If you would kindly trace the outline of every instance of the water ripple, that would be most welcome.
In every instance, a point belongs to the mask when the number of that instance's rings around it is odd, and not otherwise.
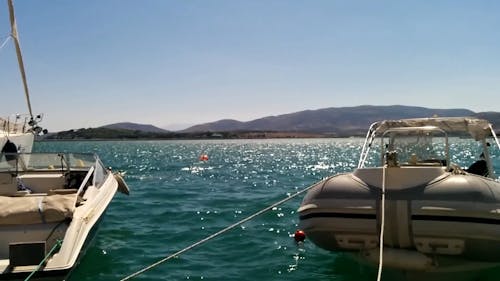
[[[307,140],[182,141],[62,142],[40,142],[34,148],[39,151],[92,151],[98,153],[106,165],[127,172],[126,180],[131,189],[131,196],[117,195],[109,206],[106,217],[95,240],[70,280],[117,280],[214,233],[281,199],[332,174],[350,171],[356,167],[362,139],[314,139]],[[307,241],[302,245],[297,245],[292,238],[298,223],[296,210],[302,198],[296,198],[276,208],[140,276],[135,280],[341,280],[375,280],[375,273],[362,270],[354,263],[343,256],[322,250]],[[459,143],[451,148],[457,157],[451,160],[464,166],[476,157],[477,151],[463,149],[464,145]],[[205,162],[197,160],[202,153],[209,154],[209,160]],[[492,158],[499,165],[500,158]]]

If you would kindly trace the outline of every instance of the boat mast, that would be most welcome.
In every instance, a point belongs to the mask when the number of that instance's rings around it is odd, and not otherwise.
[[[28,87],[25,70],[19,41],[17,30],[17,28],[12,0],[8,0],[9,12],[10,15],[11,33],[10,35],[14,40],[19,67],[21,74],[22,79],[28,108],[31,120],[30,122],[33,127],[35,121],[33,116],[30,99]]]

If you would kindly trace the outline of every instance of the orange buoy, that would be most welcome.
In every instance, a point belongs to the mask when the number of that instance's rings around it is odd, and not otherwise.
[[[302,242],[305,240],[306,236],[305,232],[302,230],[296,230],[295,235],[294,233],[294,238],[297,243]]]
[[[199,158],[200,161],[208,161],[209,158],[207,154],[201,154]]]

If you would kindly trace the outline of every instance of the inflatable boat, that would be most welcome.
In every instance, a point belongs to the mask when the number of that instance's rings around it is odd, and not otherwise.
[[[482,268],[500,265],[500,184],[495,175],[492,160],[499,160],[490,151],[498,151],[499,143],[491,124],[487,120],[465,117],[447,118],[425,118],[381,121],[371,124],[361,151],[358,166],[353,172],[335,175],[318,182],[307,193],[299,209],[300,221],[299,226],[313,243],[326,250],[351,253],[369,263],[380,264],[382,259],[384,267],[413,271],[429,272],[450,269],[465,270],[469,268]],[[476,161],[464,167],[465,160],[459,156],[477,157]],[[454,155],[450,151],[460,152]]]

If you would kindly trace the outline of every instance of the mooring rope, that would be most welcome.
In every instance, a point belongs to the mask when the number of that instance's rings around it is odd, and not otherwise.
[[[120,280],[121,281],[129,280],[169,260],[210,240],[254,218],[290,200],[307,191],[316,185],[316,183],[299,191],[294,194],[275,203],[235,223],[191,245],[164,258],[134,273],[127,276]]]
[[[59,249],[62,244],[62,240],[60,240],[58,239],[54,245],[48,253],[44,258],[38,265],[31,273],[32,274],[28,275],[24,281],[29,281],[34,274],[39,271],[42,266],[43,265],[44,265],[47,260],[53,255],[55,251]]]
[[[384,165],[382,169],[382,175],[381,208],[381,225],[379,239],[379,261],[378,268],[377,281],[380,281],[381,279],[383,263],[383,251],[384,239],[385,217],[385,195],[386,175],[387,165]]]

